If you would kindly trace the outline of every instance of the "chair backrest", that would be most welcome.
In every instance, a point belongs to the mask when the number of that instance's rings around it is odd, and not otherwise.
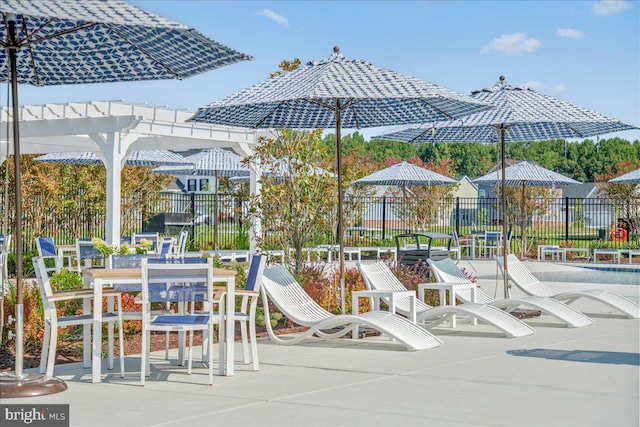
[[[53,293],[44,259],[40,257],[33,257],[32,260],[37,281],[41,297],[45,319],[51,319],[57,316],[55,304],[48,299],[52,297]]]
[[[92,259],[103,259],[103,256],[98,249],[95,248],[91,240],[81,239],[76,239],[76,247],[77,257],[79,260]]]
[[[188,231],[184,230],[180,232],[180,234],[179,238],[175,255],[179,257],[184,257],[188,236],[189,235]]]
[[[254,254],[251,258],[251,262],[248,274],[246,283],[245,290],[252,291],[259,291],[264,271],[266,264],[266,260],[267,256],[263,254]]]
[[[164,256],[159,254],[127,254],[123,255],[117,254],[111,254],[107,260],[106,265],[107,268],[141,268],[143,259],[158,258],[164,259]],[[114,284],[113,288],[120,291],[127,292],[135,292],[141,290],[141,285],[138,283],[132,283],[130,284]]]
[[[316,303],[303,289],[289,272],[284,265],[279,265],[264,269],[262,280],[262,292],[263,302],[266,303],[267,297],[271,299],[271,301],[288,319],[297,324],[304,326],[312,326],[323,320],[333,317],[333,314],[325,310]]]
[[[213,280],[213,263],[207,259],[197,262],[177,262],[173,259],[169,259],[162,263],[160,259],[149,258],[142,261],[142,301],[145,308],[145,315],[149,316],[149,302],[175,302],[210,301],[213,294],[212,284]]]
[[[508,269],[509,277],[513,283],[525,293],[532,296],[547,297],[552,297],[558,293],[549,288],[537,279],[523,264],[514,254],[512,254],[508,256]],[[496,260],[501,270],[504,271],[504,257],[497,257]]]
[[[36,240],[36,245],[39,257],[46,256],[57,256],[57,252],[55,244],[53,238],[49,237],[37,237]]]
[[[472,283],[471,279],[456,265],[454,261],[450,259],[434,260],[428,259],[427,261],[431,268],[438,282],[447,283]],[[493,302],[495,300],[487,294],[476,288],[475,302],[484,304]],[[467,289],[456,289],[456,296],[458,297],[466,303],[471,302],[471,290]]]
[[[493,242],[500,241],[502,237],[502,233],[499,231],[486,231],[485,234],[485,242]]]
[[[140,244],[142,239],[148,240],[152,242],[151,251],[156,251],[158,247],[159,239],[159,233],[155,232],[145,232],[141,233],[134,233],[132,237],[132,244]]]
[[[170,237],[163,237],[159,246],[160,248],[159,253],[163,255],[171,255],[174,239]]]
[[[368,289],[374,290],[397,291],[406,291],[408,290],[389,268],[384,262],[380,261],[375,263],[364,265],[359,263],[359,268]],[[409,297],[396,299],[396,310],[400,313],[405,315],[409,313],[410,309],[410,302]],[[419,300],[416,300],[416,308],[417,314],[431,308],[429,305]]]

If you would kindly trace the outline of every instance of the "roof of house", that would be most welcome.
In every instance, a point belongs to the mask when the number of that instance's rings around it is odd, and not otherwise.
[[[598,190],[594,182],[589,182],[587,183],[583,183],[580,185],[575,185],[561,188],[563,192],[562,195],[564,197],[582,199],[584,199],[591,195],[594,189]]]

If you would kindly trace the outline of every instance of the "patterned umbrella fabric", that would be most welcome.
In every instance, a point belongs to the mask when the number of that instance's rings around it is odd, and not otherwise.
[[[175,166],[164,166],[154,169],[153,172],[177,175],[210,176],[227,176],[225,177],[249,175],[249,170],[241,163],[242,157],[231,151],[216,147],[217,148],[208,149],[184,158],[188,163],[187,165]]]
[[[457,184],[456,180],[450,178],[425,168],[404,161],[400,163],[378,171],[352,182],[352,184],[380,185],[391,186],[415,186],[453,184]]]
[[[505,182],[507,186],[516,186],[559,187],[575,185],[579,185],[579,182],[563,175],[542,167],[534,163],[523,161],[510,166],[505,169]],[[473,180],[472,183],[477,184],[495,185],[502,182],[502,170],[500,169]]]
[[[310,62],[296,70],[279,75],[199,109],[190,120],[252,128],[330,128],[336,126],[338,206],[338,229],[341,294],[341,309],[345,312],[344,252],[342,206],[342,170],[340,154],[340,128],[358,128],[445,120],[478,112],[491,107],[485,103],[436,85],[378,67],[368,62],[346,58],[340,54],[337,45],[332,55],[325,60]]]
[[[167,150],[143,150],[133,152],[130,157],[126,160],[125,166],[140,166],[155,167],[163,165],[189,165],[192,163],[182,156]],[[97,155],[93,152],[66,152],[64,153],[51,153],[35,158],[34,161],[43,162],[65,164],[92,165],[103,165],[103,163]]]
[[[340,103],[342,128],[359,128],[392,125],[402,123],[418,123],[463,116],[489,108],[487,104],[445,88],[408,76],[380,68],[368,62],[346,58],[338,51],[325,60],[310,62],[296,70],[282,74],[198,109],[191,120],[227,125],[254,128],[331,128],[337,124],[334,112],[336,100]]]
[[[491,103],[495,108],[454,121],[401,127],[389,133],[373,137],[379,139],[389,139],[410,142],[501,142],[502,169],[506,169],[505,156],[505,142],[526,141],[562,138],[579,138],[640,128],[555,98],[540,94],[528,88],[511,87],[502,75],[499,82],[491,88],[472,92],[471,97],[477,100]],[[503,274],[503,284],[505,297],[509,297],[508,276],[508,263],[505,255]],[[503,253],[507,254],[507,223],[503,220]],[[501,212],[503,219],[506,211],[506,202],[504,196],[501,200]],[[503,180],[502,188],[507,184]]]
[[[42,86],[48,85],[167,79],[182,79],[223,66],[253,58],[223,45],[186,26],[151,13],[119,0],[88,0],[80,1],[58,0],[1,0],[0,7],[2,18],[0,24],[0,45],[6,48],[8,39],[6,22],[10,13],[15,15],[18,48],[16,52],[18,83]],[[9,73],[6,49],[0,49],[0,80],[8,81]]]
[[[640,184],[640,169],[633,171],[610,180],[611,183],[620,184]]]
[[[500,132],[496,129],[504,124],[508,129],[505,136],[505,142],[544,140],[562,138],[581,138],[603,134],[640,128],[555,98],[538,93],[528,88],[511,87],[504,79],[491,88],[472,92],[471,97],[493,104],[496,108],[465,117],[459,120],[447,121],[416,126],[409,125],[400,127],[386,134],[375,136],[374,139],[388,139],[409,142],[496,142],[500,140]]]

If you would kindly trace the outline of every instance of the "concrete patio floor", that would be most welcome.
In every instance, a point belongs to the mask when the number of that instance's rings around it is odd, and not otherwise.
[[[592,326],[570,330],[546,315],[529,321],[538,332],[530,337],[508,339],[489,326],[460,323],[455,331],[445,326],[430,330],[445,343],[441,348],[409,353],[381,336],[358,341],[310,339],[296,346],[281,346],[264,339],[259,342],[260,372],[253,372],[239,363],[234,377],[214,377],[214,386],[208,386],[206,372],[199,363],[194,363],[194,373],[188,377],[185,367],[175,367],[175,361],[164,361],[162,352],[154,354],[151,377],[143,388],[139,386],[139,355],[129,356],[126,361],[127,375],[123,380],[116,371],[107,371],[101,384],[90,384],[90,370],[76,363],[56,366],[56,375],[68,382],[68,391],[56,395],[8,401],[2,403],[70,404],[70,426],[273,426],[380,425],[391,426],[508,425],[639,426],[639,320],[622,318],[601,304],[578,301],[574,306],[588,314],[596,323]],[[640,286],[586,285],[546,282],[558,290],[605,288],[638,301]],[[473,261],[483,291],[493,296],[495,263],[487,261]],[[526,263],[532,270],[567,271],[574,267],[548,263]]]

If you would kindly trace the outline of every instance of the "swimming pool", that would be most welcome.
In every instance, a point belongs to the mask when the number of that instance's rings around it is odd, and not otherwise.
[[[591,283],[608,284],[635,285],[640,285],[640,273],[636,272],[620,271],[605,271],[590,269],[584,269],[584,271],[566,272],[539,272],[531,273],[542,282],[561,282],[582,283],[587,284]]]

